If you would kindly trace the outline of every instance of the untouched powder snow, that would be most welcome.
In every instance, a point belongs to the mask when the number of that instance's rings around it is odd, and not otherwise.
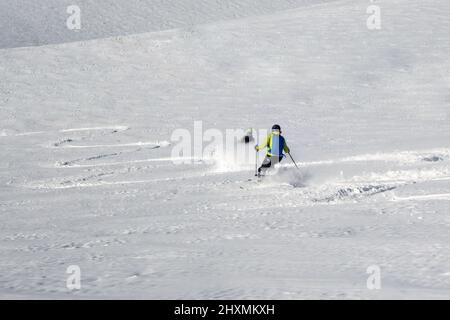
[[[272,13],[278,11],[334,1],[335,0],[191,0],[58,0],[0,0],[0,48],[33,46],[124,35],[177,28],[189,28],[202,23],[210,23],[216,21]],[[82,30],[69,30],[66,23],[71,14],[67,12],[67,7],[77,5],[80,10]]]
[[[281,7],[252,8],[253,1],[241,1],[255,10],[231,20],[232,12],[220,9],[201,21],[207,24],[187,26],[175,16],[167,26],[179,29],[72,43],[0,50],[0,256],[0,298],[104,298],[301,299],[450,298],[450,35],[450,1],[395,0],[378,2],[382,9],[382,30],[370,31],[366,26],[368,1],[341,0],[313,5]],[[269,128],[275,123],[280,124],[300,171],[286,158],[277,169],[279,173],[257,183],[253,178],[254,162],[234,163],[228,156],[200,159],[194,155],[174,156],[172,134],[178,128],[193,131],[195,121],[203,121],[203,129]],[[67,268],[73,264],[81,268],[81,289],[70,291],[66,286]],[[367,289],[368,267],[377,266],[381,269],[381,290]],[[27,37],[15,42],[13,34],[2,46],[37,45]],[[57,32],[41,43],[69,41]],[[206,2],[199,1],[183,8],[189,13]],[[130,27],[125,33],[149,30]],[[88,38],[107,35],[93,32]]]

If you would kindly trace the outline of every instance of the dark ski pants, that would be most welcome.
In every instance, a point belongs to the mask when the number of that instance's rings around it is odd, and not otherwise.
[[[258,174],[260,174],[264,173],[269,169],[282,161],[283,157],[266,155],[266,156],[261,166],[258,170]]]

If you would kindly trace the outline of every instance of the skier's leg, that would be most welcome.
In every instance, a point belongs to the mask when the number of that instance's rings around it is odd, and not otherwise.
[[[272,164],[271,162],[271,158],[270,156],[266,156],[261,166],[258,170],[258,175],[265,172],[268,168],[270,168]]]
[[[268,172],[269,168],[271,170],[275,169],[275,166],[281,161],[282,157],[276,156],[270,156],[270,166],[266,169]]]

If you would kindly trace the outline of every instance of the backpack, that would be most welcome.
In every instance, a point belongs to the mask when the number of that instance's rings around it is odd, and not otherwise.
[[[284,137],[279,134],[274,134],[273,132],[270,136],[270,138],[268,152],[270,155],[282,157],[285,144],[285,140]]]

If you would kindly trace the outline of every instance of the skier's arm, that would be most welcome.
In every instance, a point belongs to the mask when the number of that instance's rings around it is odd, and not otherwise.
[[[290,149],[287,145],[285,141],[284,146],[283,148],[284,152],[289,154],[290,153]]]
[[[255,149],[259,151],[260,150],[266,148],[268,146],[269,146],[270,143],[269,138],[270,140],[270,135],[268,135],[265,140],[264,143],[260,144],[262,145],[257,145],[256,144]]]

